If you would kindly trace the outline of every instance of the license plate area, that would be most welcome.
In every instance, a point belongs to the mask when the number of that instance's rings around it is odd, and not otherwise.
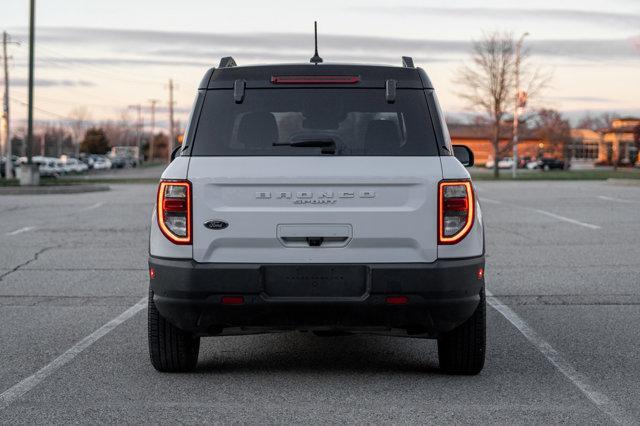
[[[361,299],[366,297],[368,288],[368,267],[361,265],[271,265],[263,267],[264,296],[268,298],[291,299]]]

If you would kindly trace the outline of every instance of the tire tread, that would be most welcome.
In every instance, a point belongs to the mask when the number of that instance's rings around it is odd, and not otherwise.
[[[148,333],[149,351],[151,362],[155,369],[162,372],[186,372],[194,370],[197,364],[200,340],[200,337],[195,337],[177,328],[162,317],[156,307],[153,301],[153,291],[149,289],[148,314]]]

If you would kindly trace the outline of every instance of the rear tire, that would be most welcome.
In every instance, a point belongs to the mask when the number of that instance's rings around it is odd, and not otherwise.
[[[195,337],[179,329],[164,319],[160,314],[153,301],[153,293],[150,289],[148,304],[148,334],[149,350],[151,362],[155,369],[161,372],[186,372],[193,371],[197,364],[200,341],[200,337]]]
[[[483,288],[480,294],[480,302],[474,314],[465,322],[451,331],[444,334],[438,340],[438,351],[440,367],[448,374],[461,375],[477,375],[483,368],[485,359],[486,343],[486,307],[485,292]]]

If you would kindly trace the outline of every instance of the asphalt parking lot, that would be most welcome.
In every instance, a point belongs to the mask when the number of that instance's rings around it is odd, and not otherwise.
[[[197,373],[174,375],[156,373],[148,359],[146,334],[147,234],[155,190],[153,185],[112,185],[112,191],[86,194],[0,196],[0,422],[5,423],[162,423],[185,422],[316,423],[320,422],[397,423],[637,423],[640,418],[640,239],[640,186],[621,186],[598,182],[477,182],[487,228],[487,286],[490,296],[487,364],[477,377],[451,377],[439,373],[435,341],[369,336],[321,337],[300,333],[203,339]]]

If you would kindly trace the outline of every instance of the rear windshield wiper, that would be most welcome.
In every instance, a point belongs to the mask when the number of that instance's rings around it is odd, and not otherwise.
[[[335,154],[336,150],[336,145],[335,141],[331,138],[314,138],[310,139],[302,139],[279,143],[280,142],[273,143],[273,146],[280,146],[303,147],[322,148],[321,153],[324,154]]]

